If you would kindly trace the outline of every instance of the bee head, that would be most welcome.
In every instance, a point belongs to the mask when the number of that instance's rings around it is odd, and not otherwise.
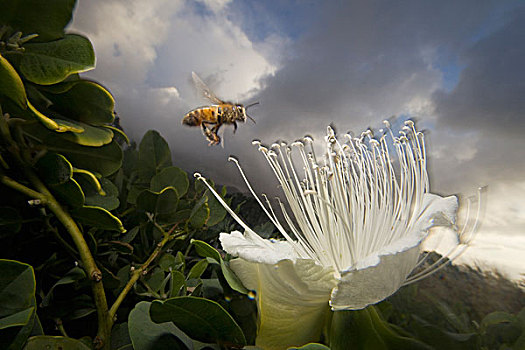
[[[243,108],[242,109],[243,113],[242,114],[244,119],[243,120],[244,122],[248,118],[254,122],[255,125],[255,120],[251,117],[248,115],[247,115],[246,111],[248,108],[253,106],[259,104],[259,102],[255,102],[250,104],[245,107],[241,105],[237,105]]]
[[[238,120],[245,122],[247,118],[246,109],[242,104],[236,104],[235,107],[236,113],[237,111]]]

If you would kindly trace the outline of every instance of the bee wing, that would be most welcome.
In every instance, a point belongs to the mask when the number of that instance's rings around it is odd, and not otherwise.
[[[197,88],[204,96],[206,98],[215,104],[223,104],[224,102],[215,95],[210,89],[195,72],[192,72],[192,76],[194,83]]]

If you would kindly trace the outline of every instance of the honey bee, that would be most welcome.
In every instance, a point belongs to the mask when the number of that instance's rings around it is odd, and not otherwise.
[[[226,102],[218,98],[200,78],[195,72],[192,72],[193,81],[198,90],[212,103],[212,105],[199,107],[188,112],[182,119],[182,124],[190,126],[201,126],[204,135],[209,142],[209,146],[220,144],[221,140],[217,133],[223,124],[230,124],[234,126],[234,133],[237,128],[237,122],[245,122],[247,117],[255,123],[254,119],[247,115],[246,110],[250,107],[258,104],[258,102],[245,106],[241,104],[235,104],[231,102]]]

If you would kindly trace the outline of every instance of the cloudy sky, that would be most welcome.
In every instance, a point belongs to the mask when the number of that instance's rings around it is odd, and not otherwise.
[[[352,131],[359,133],[369,127],[378,128],[384,119],[395,116],[401,119],[412,118],[426,132],[433,192],[472,196],[480,186],[488,186],[484,225],[477,244],[470,252],[470,258],[505,268],[514,277],[525,271],[525,259],[519,257],[525,246],[525,31],[525,5],[520,1],[453,0],[449,1],[333,1],[311,0],[266,1],[212,0],[189,1],[179,0],[79,0],[70,29],[87,35],[94,45],[97,57],[97,68],[86,75],[106,85],[115,96],[122,126],[133,139],[139,140],[148,129],[158,129],[171,145],[175,164],[191,173],[198,171],[218,182],[244,190],[240,177],[226,157],[236,155],[258,192],[273,192],[277,186],[263,160],[251,143],[254,138],[270,143],[276,140],[294,140],[308,134],[319,140],[330,123],[341,132]],[[180,120],[187,111],[206,103],[195,90],[191,81],[191,71],[197,72],[219,97],[236,102],[261,102],[249,112],[257,122],[240,125],[235,136],[231,127],[224,127],[224,147],[208,147],[199,129],[182,126]]]

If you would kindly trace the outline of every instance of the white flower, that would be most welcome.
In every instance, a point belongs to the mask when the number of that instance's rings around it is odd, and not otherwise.
[[[416,281],[437,270],[449,261],[447,257],[428,267],[413,273],[428,255],[422,253],[421,245],[432,226],[446,226],[454,234],[457,245],[447,256],[455,257],[465,248],[475,227],[467,235],[455,229],[455,220],[458,204],[456,196],[443,197],[430,193],[423,134],[415,129],[413,122],[407,121],[400,137],[395,137],[386,121],[387,131],[376,141],[369,130],[356,139],[346,134],[346,143],[341,143],[329,126],[326,138],[326,156],[320,161],[316,158],[312,139],[308,137],[289,146],[283,143],[274,145],[269,149],[254,141],[268,162],[279,182],[285,195],[289,210],[279,201],[289,232],[282,226],[265,196],[267,207],[263,205],[252,189],[237,161],[233,158],[250,190],[285,239],[281,241],[263,239],[250,229],[222,200],[209,186],[230,213],[244,228],[246,232],[221,233],[220,238],[224,251],[239,258],[231,260],[230,265],[248,289],[256,291],[259,313],[259,331],[256,345],[266,349],[278,349],[301,345],[318,340],[329,311],[361,309],[384,300],[404,285]],[[297,158],[303,163],[301,168],[296,167]],[[195,176],[206,182],[200,175]]]

